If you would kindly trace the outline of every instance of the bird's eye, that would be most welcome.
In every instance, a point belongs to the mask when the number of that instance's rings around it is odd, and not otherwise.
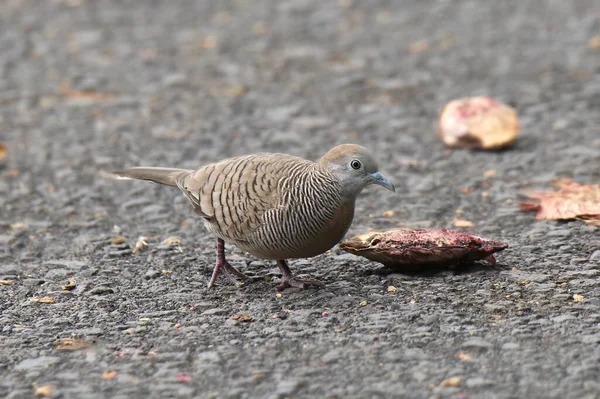
[[[361,169],[362,165],[362,163],[358,160],[353,160],[350,162],[350,166],[354,169],[357,170]]]

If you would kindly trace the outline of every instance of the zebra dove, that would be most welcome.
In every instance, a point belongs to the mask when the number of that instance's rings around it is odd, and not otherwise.
[[[308,258],[324,253],[340,241],[350,227],[353,217],[356,197],[367,185],[376,184],[395,192],[391,182],[379,172],[377,164],[366,148],[357,145],[345,144],[332,149],[316,162],[285,154],[261,153],[227,159],[192,170],[146,167],[138,167],[114,172],[119,178],[147,180],[158,183],[178,187],[192,204],[195,213],[204,218],[205,225],[217,238],[217,259],[208,287],[213,286],[220,271],[237,286],[238,278],[248,278],[228,263],[225,257],[225,242],[233,244],[257,257],[276,261],[282,275],[282,281],[278,289],[323,284],[317,280],[294,277],[285,260],[291,258]]]

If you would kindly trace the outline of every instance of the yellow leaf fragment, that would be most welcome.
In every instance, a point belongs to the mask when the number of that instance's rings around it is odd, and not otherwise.
[[[583,295],[575,294],[573,296],[573,300],[578,303],[583,302],[584,298]]]
[[[73,290],[76,286],[76,281],[74,277],[69,277],[68,280],[68,284],[61,287],[63,289],[61,290],[69,291]]]
[[[464,219],[454,218],[454,219],[453,223],[455,227],[472,227],[474,226],[473,222]]]
[[[88,342],[82,339],[76,339],[67,338],[59,340],[56,344],[56,348],[60,350],[76,350],[83,349],[89,346]]]
[[[388,286],[387,288],[387,292],[389,293],[393,293],[397,291],[397,288],[394,286]]]
[[[233,318],[231,319],[243,322],[248,322],[253,320],[253,319],[250,315],[242,314],[238,314],[231,317]]]
[[[148,245],[147,241],[148,239],[148,237],[144,236],[140,236],[138,239],[134,248],[132,251],[133,254],[135,254],[142,251],[146,249]]]
[[[111,242],[114,245],[118,245],[122,244],[126,242],[126,238],[121,236],[117,236],[113,238]]]
[[[440,387],[460,387],[462,383],[462,378],[458,377],[452,377],[446,379],[440,383]]]
[[[181,244],[181,240],[179,237],[171,236],[170,236],[161,243],[164,245],[169,245],[174,246],[179,245]]]
[[[44,385],[42,386],[33,386],[37,388],[36,389],[34,394],[35,398],[44,398],[51,397],[52,392],[55,388],[55,386],[53,385]]]
[[[31,300],[34,302],[44,303],[48,304],[55,303],[56,301],[56,299],[52,297],[46,296],[48,297],[44,297],[34,296]]]
[[[14,280],[0,280],[0,285],[10,285],[14,284]]]
[[[108,370],[110,371],[105,371],[102,376],[102,379],[105,380],[110,380],[116,377],[117,376],[117,372],[113,370]]]

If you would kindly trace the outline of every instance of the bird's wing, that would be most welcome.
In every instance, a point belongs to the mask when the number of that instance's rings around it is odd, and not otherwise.
[[[250,235],[264,223],[267,214],[272,214],[286,205],[282,203],[281,180],[286,178],[291,164],[298,161],[309,162],[302,159],[281,154],[254,154],[246,156],[228,159],[217,163],[207,165],[184,177],[177,184],[193,205],[196,213],[208,219],[213,229],[219,232],[222,236],[235,241],[247,241]]]

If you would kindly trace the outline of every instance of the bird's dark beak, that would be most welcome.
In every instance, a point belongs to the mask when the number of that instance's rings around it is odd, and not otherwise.
[[[374,173],[369,174],[372,183],[375,184],[379,185],[391,191],[395,192],[395,188],[393,184],[384,176],[382,174],[378,172],[374,172]]]

